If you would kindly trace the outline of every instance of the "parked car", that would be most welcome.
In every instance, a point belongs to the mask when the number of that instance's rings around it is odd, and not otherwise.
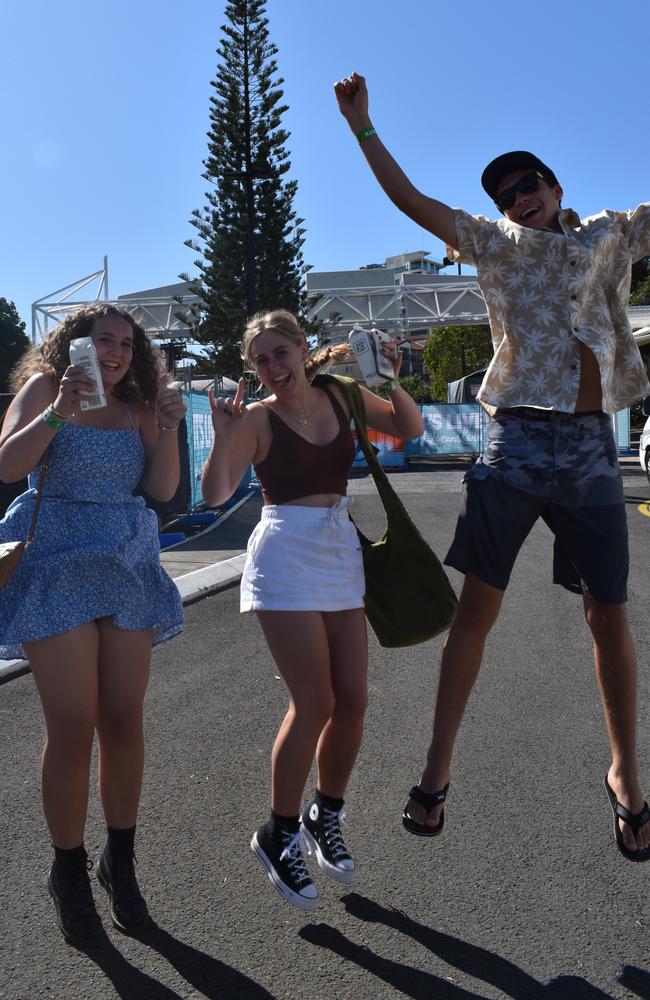
[[[645,424],[640,437],[639,454],[640,463],[646,474],[650,484],[650,415]]]

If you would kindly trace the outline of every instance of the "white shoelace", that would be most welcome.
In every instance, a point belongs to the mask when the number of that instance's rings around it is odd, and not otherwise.
[[[293,878],[299,883],[304,881],[311,882],[304,858],[304,852],[311,853],[308,843],[303,833],[299,830],[291,836],[288,830],[282,827],[282,838],[286,843],[280,855],[280,861],[285,860]]]
[[[329,848],[335,860],[337,860],[342,857],[349,858],[349,853],[345,846],[341,830],[341,828],[346,818],[346,813],[342,810],[339,812],[323,807],[323,823],[326,840]]]

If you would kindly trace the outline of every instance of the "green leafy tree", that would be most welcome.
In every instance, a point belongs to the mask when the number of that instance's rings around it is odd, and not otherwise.
[[[281,78],[277,77],[276,46],[270,41],[264,0],[232,0],[225,8],[226,23],[221,28],[216,79],[210,82],[214,90],[210,100],[210,124],[203,178],[210,183],[205,208],[195,210],[190,221],[199,237],[185,243],[200,256],[194,261],[200,276],[192,283],[201,303],[193,309],[193,337],[206,346],[209,361],[220,374],[236,378],[241,372],[239,346],[247,318],[258,311],[283,307],[300,314],[302,306],[302,252],[304,230],[292,207],[298,182],[286,179],[291,166],[285,145],[290,135],[280,124],[287,107],[282,102]]]
[[[14,303],[0,297],[0,392],[9,392],[8,382],[9,374],[14,365],[29,347],[29,340],[25,333],[26,324],[20,317]]]
[[[413,374],[400,377],[400,384],[418,405],[426,405],[431,404],[434,400],[430,384],[423,380],[419,374]],[[388,398],[389,392],[389,384],[386,383],[372,389],[374,392],[384,398]]]
[[[631,306],[638,305],[645,305],[650,304],[650,275],[638,283],[634,291],[630,295],[629,301]]]
[[[644,257],[632,264],[631,275],[631,287],[630,304],[634,305],[647,304],[650,300],[647,296],[648,283],[650,280],[650,257]],[[646,296],[639,301],[632,301],[639,293]],[[641,289],[645,285],[645,292]]]
[[[430,386],[433,400],[440,402],[447,402],[447,384],[486,367],[493,356],[492,340],[488,326],[457,325],[435,328],[430,332],[423,350],[424,364],[430,375]]]

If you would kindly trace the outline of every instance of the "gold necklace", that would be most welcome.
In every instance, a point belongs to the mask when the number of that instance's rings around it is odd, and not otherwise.
[[[293,413],[289,408],[287,411],[293,421],[294,420],[300,427],[307,427],[311,419],[311,414],[307,412],[306,405],[303,404],[299,413]]]

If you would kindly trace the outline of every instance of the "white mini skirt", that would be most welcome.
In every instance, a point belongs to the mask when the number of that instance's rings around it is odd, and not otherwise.
[[[287,611],[336,611],[364,607],[365,581],[361,548],[357,533],[348,513],[350,498],[346,496],[330,507],[314,507],[286,505],[269,505],[262,508],[261,519],[250,536],[241,584],[240,612],[268,610]]]

